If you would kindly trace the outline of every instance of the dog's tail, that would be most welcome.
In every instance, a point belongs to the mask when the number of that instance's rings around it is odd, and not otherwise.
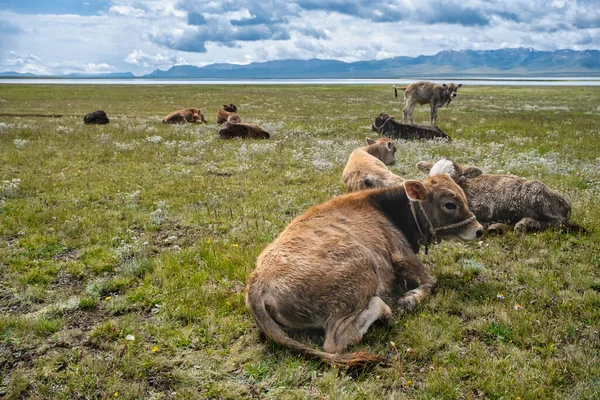
[[[398,90],[405,91],[406,89],[406,87],[401,88],[397,88],[394,84],[393,86],[394,90],[394,94],[397,99],[398,95]]]

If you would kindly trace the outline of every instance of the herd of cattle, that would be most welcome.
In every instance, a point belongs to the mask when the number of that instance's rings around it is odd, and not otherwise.
[[[401,312],[412,310],[435,289],[436,279],[423,266],[417,257],[420,247],[451,239],[474,240],[482,236],[484,231],[500,233],[510,227],[522,232],[537,231],[550,228],[584,229],[568,222],[572,207],[564,196],[540,182],[511,175],[483,174],[479,168],[460,165],[446,158],[435,162],[420,161],[416,168],[429,175],[424,181],[406,180],[388,170],[387,165],[395,164],[396,145],[392,139],[382,137],[354,150],[350,155],[341,177],[349,193],[315,206],[293,220],[279,236],[261,252],[257,260],[256,268],[247,280],[246,304],[261,331],[275,342],[298,353],[341,367],[361,368],[385,363],[385,358],[366,352],[344,353],[346,348],[359,342],[370,326],[377,320],[390,321],[393,307]],[[324,331],[323,351],[293,340],[283,329],[320,329]],[[438,108],[448,103],[456,94],[457,85],[437,85],[442,93],[434,94],[431,107],[431,120],[434,124]],[[404,117],[410,117],[415,103],[422,103],[428,89],[419,84],[413,94],[410,86],[404,89],[412,100],[407,100]],[[410,289],[401,297],[394,296],[396,287]]]
[[[242,123],[241,119],[237,113],[237,107],[233,104],[224,105],[217,111],[216,118],[217,125],[221,125],[219,132],[219,137],[225,139],[236,138],[234,137],[257,139],[266,139],[270,138],[270,134],[261,127],[255,124]],[[207,123],[203,113],[197,108],[189,108],[175,111],[170,113],[162,119],[162,123],[167,124]],[[108,124],[110,121],[104,110],[99,110],[88,114],[84,118],[84,124]]]
[[[445,158],[436,162],[422,161],[417,164],[418,170],[429,175],[425,180],[407,180],[391,172],[387,166],[395,164],[396,144],[389,138],[382,137],[377,140],[366,139],[368,144],[353,150],[341,175],[348,193],[312,207],[291,222],[286,228],[258,257],[256,268],[247,280],[246,304],[261,331],[277,343],[294,351],[342,367],[363,367],[385,363],[385,358],[365,352],[343,353],[346,348],[357,343],[376,320],[390,321],[393,307],[401,312],[412,310],[435,289],[436,279],[423,266],[417,257],[418,250],[444,240],[458,239],[468,241],[481,237],[485,231],[499,233],[511,228],[522,232],[537,231],[550,228],[583,229],[569,222],[571,207],[566,197],[537,181],[511,175],[483,174],[479,168],[459,165]],[[384,112],[378,116],[372,129],[391,138],[450,139],[435,124],[439,108],[451,102],[461,85],[418,82],[404,88],[405,106],[401,125]],[[216,115],[220,138],[269,138],[270,134],[257,125],[243,123],[234,104],[220,107]],[[293,340],[282,328],[296,329],[323,329],[325,337],[322,351]],[[206,123],[204,116],[196,107],[170,112],[161,122],[172,124]],[[413,125],[412,114],[417,104],[430,104],[430,127]],[[101,110],[85,116],[85,123],[108,123],[108,116]],[[402,297],[393,296],[397,286],[408,290]]]

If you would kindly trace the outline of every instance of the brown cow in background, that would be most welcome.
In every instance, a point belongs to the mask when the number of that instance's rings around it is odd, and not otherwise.
[[[216,118],[216,122],[220,125],[228,121],[232,123],[241,123],[241,118],[237,114],[237,107],[233,104],[228,104],[230,105],[225,105],[217,111]]]
[[[381,138],[376,141],[366,138],[367,146],[359,147],[352,152],[343,171],[342,179],[349,192],[371,188],[400,186],[403,182],[403,178],[390,172],[386,166],[395,164],[396,160],[395,155],[396,151],[396,147],[393,141],[385,138]]]
[[[186,109],[174,111],[169,114],[163,118],[162,123],[172,124],[198,123],[206,123],[204,116],[200,110],[196,108],[188,108]]]
[[[270,134],[261,127],[255,124],[238,123],[234,123],[226,121],[222,126],[219,132],[219,137],[223,139],[228,139],[237,137],[241,138],[260,139],[270,139]]]

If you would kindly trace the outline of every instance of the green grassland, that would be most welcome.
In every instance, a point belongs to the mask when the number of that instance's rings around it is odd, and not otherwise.
[[[391,86],[166,86],[0,85],[0,387],[0,397],[44,399],[104,398],[147,399],[196,398],[225,399],[255,398],[274,399],[481,399],[600,399],[600,87],[463,87],[450,106],[439,111],[438,125],[454,139],[449,142],[399,142],[394,172],[408,178],[422,178],[414,164],[449,156],[459,163],[475,165],[490,173],[511,173],[538,179],[569,197],[573,207],[572,221],[585,227],[588,233],[568,233],[555,230],[525,235],[484,236],[480,242],[443,242],[419,257],[438,278],[439,290],[412,313],[396,317],[390,326],[375,324],[353,350],[363,349],[388,357],[390,365],[357,375],[297,356],[269,341],[262,340],[244,304],[244,286],[258,254],[293,218],[311,206],[345,192],[340,177],[349,153],[371,135],[370,123],[382,110],[399,117],[404,103],[394,98]],[[273,134],[270,140],[219,140],[215,112],[223,103],[235,103],[244,122],[258,123]],[[196,106],[207,115],[208,125],[167,126],[159,122],[169,111]],[[102,108],[112,120],[108,126],[83,126],[83,114]],[[319,334],[299,333],[297,339],[320,347]],[[416,122],[428,121],[428,106],[415,110]]]

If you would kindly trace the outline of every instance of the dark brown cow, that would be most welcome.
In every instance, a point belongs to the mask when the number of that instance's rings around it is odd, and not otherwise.
[[[230,105],[225,105],[217,111],[216,119],[216,123],[220,125],[228,121],[232,123],[241,123],[241,118],[237,114],[237,107],[233,104],[228,104]]]
[[[447,84],[436,84],[431,82],[419,81],[398,90],[404,90],[404,99],[406,104],[403,110],[403,118],[402,123],[405,124],[408,116],[412,125],[413,123],[412,114],[417,104],[421,105],[426,104],[430,104],[430,124],[435,126],[438,109],[449,103],[457,94],[458,88],[462,87],[462,84],[455,85],[454,83]],[[395,98],[396,97],[398,88],[394,87]]]
[[[198,123],[206,123],[204,116],[200,110],[196,108],[188,108],[186,109],[174,111],[169,114],[163,118],[162,122],[168,124],[175,124]]]
[[[226,121],[222,126],[219,132],[219,137],[223,139],[228,139],[237,137],[241,138],[260,139],[270,139],[270,134],[261,127],[255,124],[237,123],[233,123]]]
[[[450,140],[450,137],[438,127],[435,125],[410,125],[398,123],[393,116],[390,116],[386,113],[379,113],[371,127],[373,131],[378,132],[380,136],[385,136],[394,139],[410,140],[415,139],[445,139]]]
[[[97,111],[85,115],[84,118],[84,123],[87,124],[100,124],[98,125],[108,124],[110,121],[105,112],[105,111],[101,110],[97,110]]]
[[[417,164],[417,168],[421,171],[433,175],[440,173],[447,173],[459,184],[466,194],[470,208],[480,222],[487,226],[488,230],[500,232],[506,229],[510,225],[514,225],[515,229],[521,231],[538,231],[554,227],[572,227],[568,222],[571,212],[571,206],[568,200],[561,194],[548,188],[541,182],[511,175],[483,174],[480,169],[472,166],[463,167],[450,160],[442,159],[435,164],[428,162],[422,161]]]
[[[422,265],[416,255],[421,245],[427,245],[445,239],[473,240],[482,234],[483,229],[468,208],[464,193],[448,175],[440,175],[421,181],[408,180],[400,187],[365,190],[339,196],[312,208],[291,222],[288,226],[258,257],[256,270],[248,278],[246,303],[260,330],[277,343],[307,356],[319,359],[336,366],[365,366],[383,362],[382,358],[365,352],[342,354],[347,347],[359,342],[372,323],[378,319],[390,320],[392,313],[390,305],[404,311],[412,310],[434,289],[435,279]],[[280,327],[301,329],[318,328],[326,330],[323,352],[291,339]],[[419,286],[399,298],[392,298],[393,287],[406,281],[417,282]]]

